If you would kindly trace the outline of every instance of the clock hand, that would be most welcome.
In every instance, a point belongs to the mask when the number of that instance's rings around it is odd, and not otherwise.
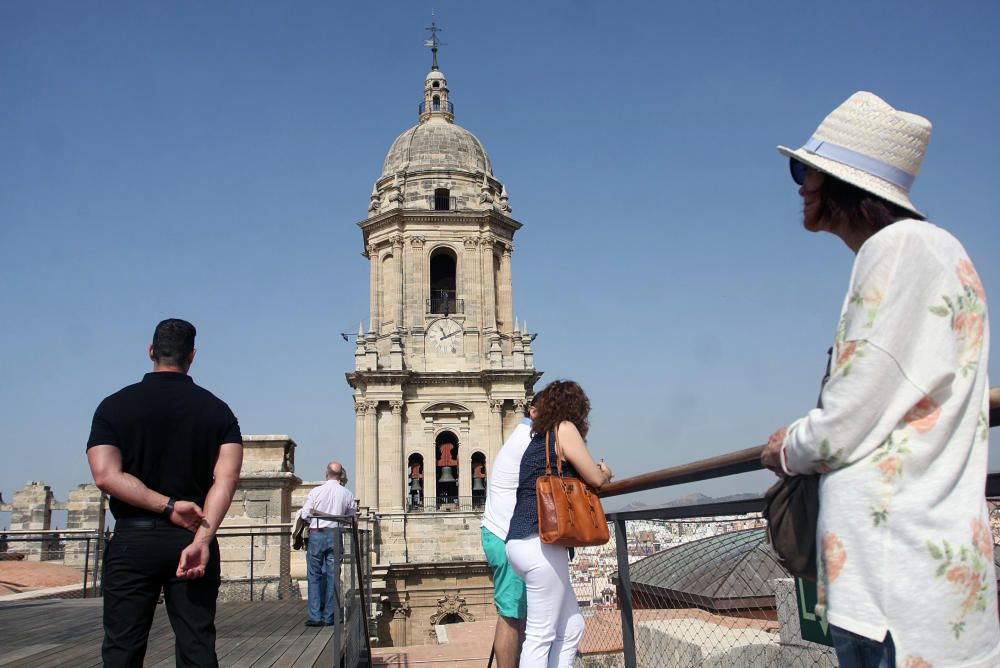
[[[445,334],[440,337],[442,341],[443,340],[459,333],[461,333],[461,329],[455,331],[448,334]]]

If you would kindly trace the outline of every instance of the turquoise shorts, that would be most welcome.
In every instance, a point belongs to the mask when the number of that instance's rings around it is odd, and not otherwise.
[[[526,619],[526,593],[525,584],[512,568],[507,558],[505,543],[483,526],[481,533],[482,543],[487,561],[493,573],[494,589],[494,600],[499,615],[509,618]]]

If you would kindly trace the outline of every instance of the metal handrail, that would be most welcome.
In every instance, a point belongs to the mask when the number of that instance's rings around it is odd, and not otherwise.
[[[597,493],[602,498],[710,479],[764,469],[759,458],[765,446],[762,445],[730,453],[623,479],[603,486]],[[990,428],[1000,426],[1000,399],[995,401],[991,399],[989,422]],[[1000,473],[992,474],[988,479],[994,476],[1000,477]],[[993,388],[995,394],[999,394],[997,388]]]
[[[7,535],[30,535],[34,536],[55,535],[82,535],[87,534],[104,533],[95,527],[94,529],[46,529],[30,530],[32,529],[4,530],[0,531],[0,533]]]
[[[754,447],[678,466],[668,468],[628,478],[605,485],[598,491],[598,495],[603,498],[720,477],[759,470],[763,468],[759,458],[764,446]]]

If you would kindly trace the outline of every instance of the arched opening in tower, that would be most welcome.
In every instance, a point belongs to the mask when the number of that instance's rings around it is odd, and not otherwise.
[[[458,490],[460,471],[458,463],[459,459],[459,442],[457,436],[449,431],[443,431],[435,438],[436,462],[436,479],[437,507],[452,506],[457,506],[459,502]]]
[[[478,451],[473,453],[470,464],[471,468],[470,472],[472,477],[472,502],[474,508],[482,508],[485,504],[487,490],[486,469],[486,458],[484,453]]]
[[[432,110],[437,111],[441,110],[440,109],[440,97],[436,95],[432,97]]]
[[[424,503],[424,461],[422,456],[418,454],[411,454],[408,459],[407,466],[408,473],[407,478],[408,502],[408,510],[412,512],[422,510]]]
[[[447,315],[456,313],[456,280],[457,258],[450,249],[442,248],[436,250],[430,258],[430,313]]]

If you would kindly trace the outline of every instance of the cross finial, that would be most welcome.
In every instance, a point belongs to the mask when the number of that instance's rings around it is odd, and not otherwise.
[[[437,59],[437,53],[438,49],[442,44],[437,37],[437,33],[441,31],[442,29],[436,26],[436,22],[433,19],[434,13],[432,9],[432,22],[431,26],[425,29],[431,33],[431,39],[425,40],[424,45],[431,48],[432,56],[432,70],[435,71],[439,69]]]

